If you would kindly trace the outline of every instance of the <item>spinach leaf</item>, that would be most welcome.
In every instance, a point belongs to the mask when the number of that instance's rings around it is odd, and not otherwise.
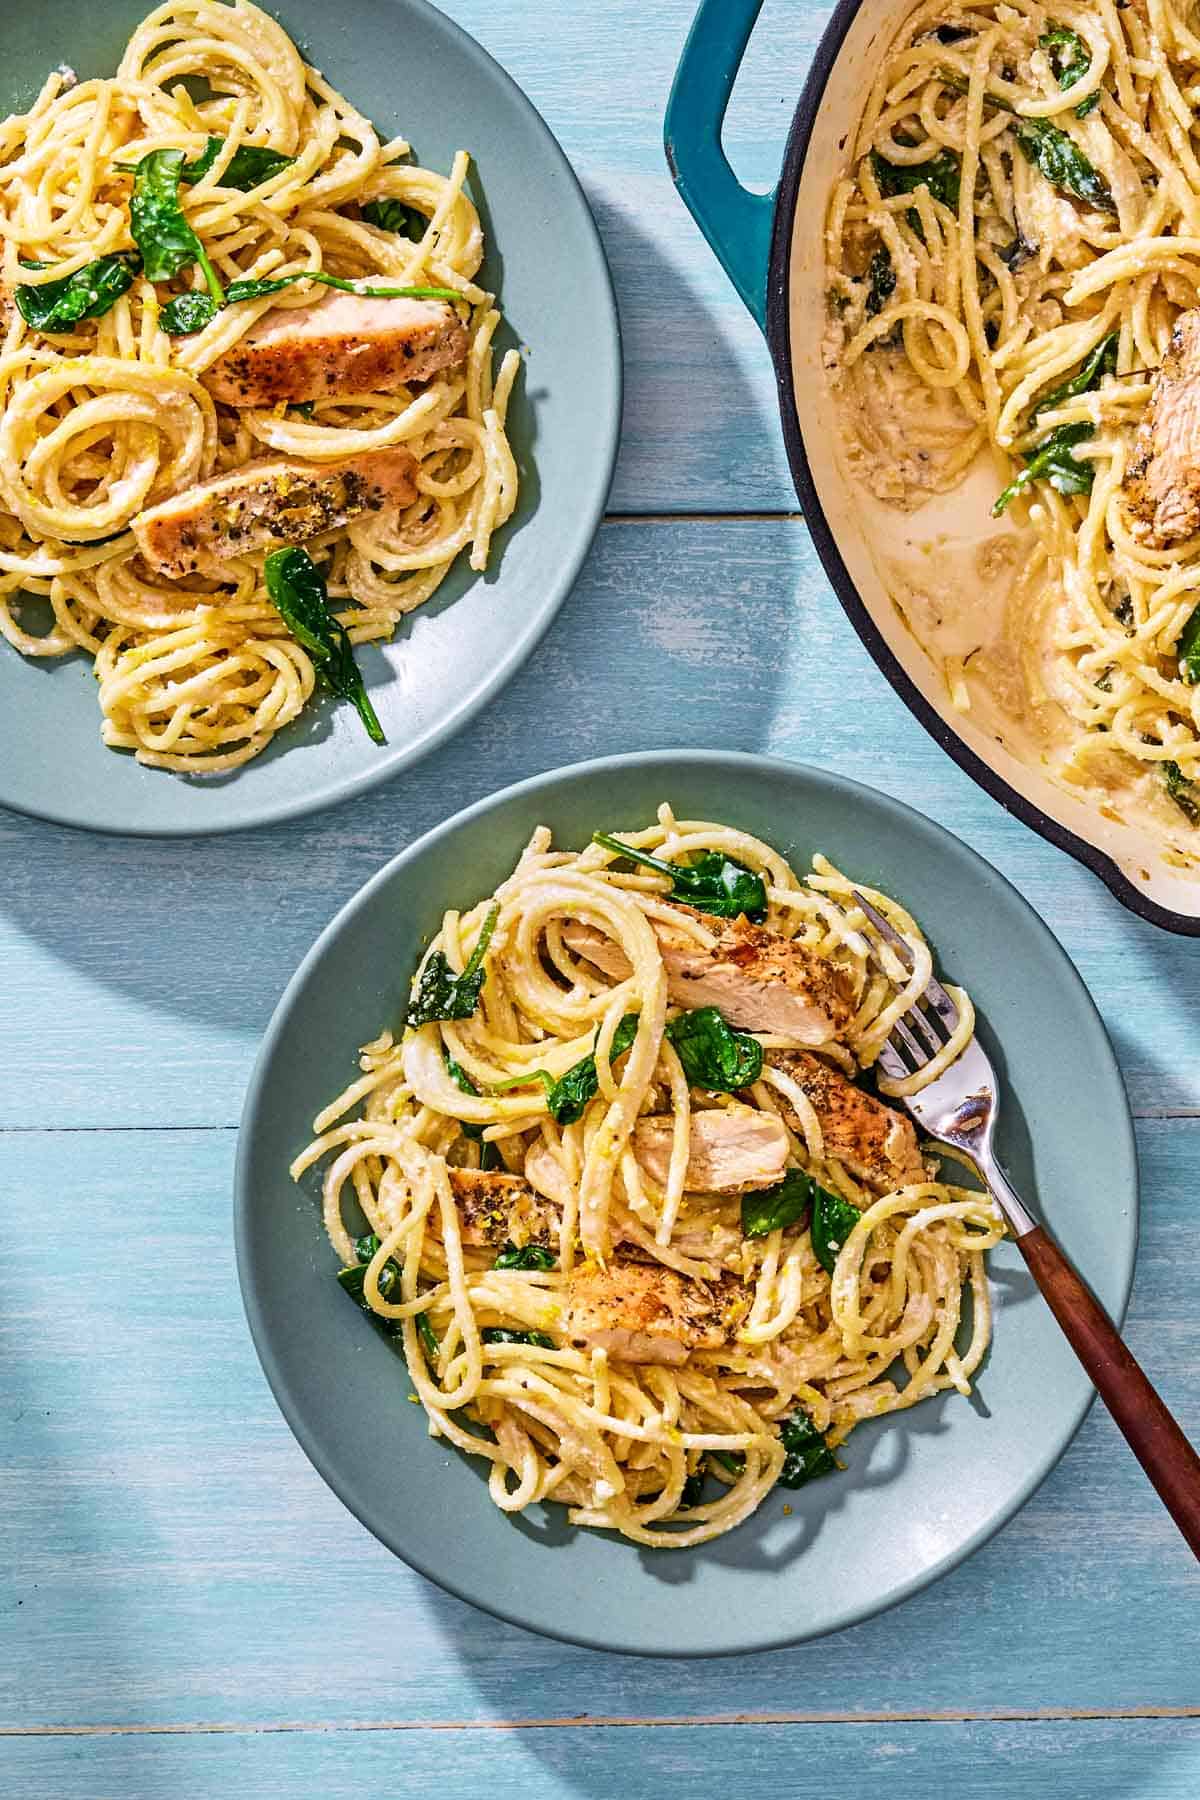
[[[366,1268],[380,1247],[381,1240],[376,1234],[367,1234],[357,1238],[354,1245],[357,1263],[338,1270],[337,1279],[344,1290],[383,1327],[390,1329],[399,1322],[386,1319],[372,1310],[365,1296],[364,1285]],[[389,1257],[381,1270],[378,1285],[381,1298],[390,1299],[393,1289],[397,1289],[396,1299],[399,1300],[398,1285],[401,1275],[401,1269],[394,1259]]]
[[[1094,467],[1090,461],[1078,461],[1072,454],[1072,447],[1093,437],[1094,429],[1088,422],[1060,425],[1026,455],[1027,465],[1001,493],[992,510],[994,516],[1000,516],[1015,497],[1026,490],[1035,480],[1044,479],[1062,495],[1090,493],[1094,479]]]
[[[352,701],[372,741],[382,745],[386,740],[356,664],[348,633],[329,607],[324,577],[303,548],[293,546],[270,552],[263,563],[267,593],[295,638],[308,649],[321,676],[337,697]]]
[[[295,402],[290,404],[288,410],[295,413],[307,421],[311,421],[315,413],[315,402],[311,401]]]
[[[218,314],[221,308],[209,292],[189,291],[172,297],[162,308],[159,315],[159,323],[162,329],[172,336],[191,335],[205,328]]]
[[[816,1185],[811,1176],[802,1170],[790,1169],[778,1184],[766,1189],[756,1190],[743,1194],[741,1204],[741,1227],[744,1236],[752,1238],[765,1237],[775,1230],[806,1222],[809,1216]]]
[[[703,1463],[697,1470],[686,1478],[682,1488],[679,1504],[680,1509],[691,1509],[703,1504],[703,1491],[705,1476]]]
[[[666,1026],[666,1035],[675,1048],[690,1086],[717,1092],[733,1092],[751,1085],[762,1073],[763,1049],[756,1039],[731,1027],[716,1007],[706,1007],[680,1014]]]
[[[536,1069],[498,1084],[492,1091],[496,1094],[540,1082],[543,1086],[551,1116],[561,1125],[574,1123],[581,1117],[587,1105],[597,1092],[599,1084],[594,1054],[589,1054],[573,1065],[558,1080],[546,1069]],[[615,1030],[610,1051],[611,1064],[632,1045],[638,1028],[638,1015],[625,1015]]]
[[[722,1450],[709,1451],[709,1457],[719,1464],[735,1477],[739,1477],[744,1473],[745,1465],[744,1455]]]
[[[1118,210],[1110,188],[1067,132],[1045,120],[1018,118],[1013,127],[1018,145],[1027,159],[1058,190],[1115,216]]]
[[[1040,399],[1031,413],[1031,418],[1035,420],[1040,413],[1058,406],[1071,399],[1098,388],[1104,375],[1115,374],[1119,342],[1119,332],[1113,331],[1100,341],[1075,375]]]
[[[556,1259],[552,1251],[543,1246],[531,1243],[519,1248],[508,1242],[494,1262],[493,1268],[526,1271],[547,1271],[555,1267]]]
[[[129,289],[140,267],[140,259],[132,253],[121,252],[96,260],[62,279],[41,285],[15,284],[14,300],[26,323],[45,333],[65,332],[81,320],[101,317]]]
[[[989,91],[983,95],[984,104],[1014,115],[1014,132],[1023,154],[1051,184],[1061,191],[1114,215],[1118,210],[1109,186],[1067,132],[1045,120],[1024,118],[1017,114],[1015,106],[1005,98]],[[938,68],[938,77],[946,87],[959,94],[968,94],[970,85],[967,79],[950,70]]]
[[[938,26],[933,34],[943,46],[949,46],[969,38],[975,35],[974,31],[969,28],[943,24]]]
[[[896,289],[897,279],[887,247],[880,247],[873,254],[868,270],[869,289],[864,312],[868,318],[877,316],[884,308]]]
[[[547,1104],[552,1117],[561,1125],[572,1124],[581,1118],[588,1104],[598,1091],[599,1083],[594,1055],[588,1055],[571,1067],[556,1081],[552,1081],[547,1090]],[[631,1047],[637,1035],[640,1015],[632,1014],[623,1016],[613,1035],[610,1051],[610,1064]]]
[[[1176,761],[1164,761],[1161,766],[1168,795],[1192,825],[1200,825],[1200,789],[1197,784],[1185,775]]]
[[[894,164],[874,150],[870,153],[872,168],[882,196],[888,198],[901,194],[914,192],[923,185],[928,187],[931,197],[954,210],[958,209],[961,171],[959,158],[948,149],[943,149],[937,156],[923,163],[910,165]]]
[[[688,904],[696,910],[722,917],[744,916],[759,922],[767,915],[766,887],[761,877],[741,863],[716,851],[702,851],[689,863],[670,863],[631,846],[610,834],[593,833],[593,842],[634,863],[671,877],[672,886],[669,898]]]
[[[506,1328],[489,1327],[482,1330],[480,1334],[482,1342],[486,1344],[524,1344],[553,1350],[555,1346],[553,1338],[542,1332],[514,1330]]]
[[[1177,642],[1177,647],[1181,678],[1189,685],[1200,683],[1200,605],[1198,605],[1184,625]]]
[[[219,187],[249,192],[297,160],[264,146],[241,143],[235,151],[220,179]],[[209,136],[204,150],[194,162],[184,164],[180,172],[180,180],[190,183],[197,182],[210,171],[223,147],[225,140],[217,136]]]
[[[1067,90],[1088,73],[1092,60],[1090,50],[1082,38],[1072,29],[1054,24],[1049,31],[1038,37],[1039,46],[1045,51],[1060,89]],[[1096,89],[1075,107],[1075,117],[1083,119],[1099,104],[1100,90]]]
[[[780,1433],[787,1455],[778,1483],[786,1488],[799,1488],[811,1480],[836,1471],[838,1464],[823,1435],[804,1411],[799,1409],[782,1421]]]
[[[419,210],[395,198],[385,198],[366,202],[360,206],[360,215],[365,222],[404,237],[414,242],[421,242],[429,221]]]
[[[141,255],[146,277],[153,282],[166,281],[194,263],[199,265],[212,298],[218,307],[224,300],[223,290],[202,244],[183,212],[178,193],[185,153],[175,148],[148,153],[136,166],[130,206],[131,233]]]
[[[363,297],[380,298],[427,298],[456,301],[463,297],[456,290],[431,286],[362,285],[348,278],[338,277],[321,270],[304,270],[282,277],[242,278],[231,283],[225,296],[229,303],[261,298],[283,291],[301,281],[306,280]]]
[[[417,993],[408,1006],[406,1023],[415,1028],[432,1021],[463,1019],[471,1016],[477,1008],[486,973],[483,962],[494,931],[500,908],[496,901],[487,914],[473,951],[461,974],[455,974],[443,952],[435,951],[426,961],[419,980]]]
[[[426,1355],[430,1361],[435,1360],[440,1350],[440,1342],[435,1333],[427,1312],[422,1312],[415,1315],[416,1328]]]
[[[860,1210],[841,1197],[814,1183],[812,1215],[810,1233],[814,1255],[827,1274],[833,1274],[838,1254],[861,1216]]]

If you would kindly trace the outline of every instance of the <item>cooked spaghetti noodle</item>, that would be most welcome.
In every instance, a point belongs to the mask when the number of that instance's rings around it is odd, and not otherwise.
[[[485,249],[478,215],[467,194],[468,154],[459,152],[448,177],[413,164],[403,138],[381,142],[373,126],[302,57],[281,26],[247,0],[175,0],[152,11],[130,40],[114,77],[77,81],[66,71],[52,73],[28,113],[0,124],[0,233],[6,301],[0,365],[0,630],[22,655],[51,658],[81,649],[96,660],[104,742],[152,766],[192,774],[227,771],[255,756],[302,710],[315,685],[314,661],[267,599],[261,555],[230,558],[214,573],[173,580],[149,569],[129,528],[142,509],[211,476],[242,469],[269,452],[310,466],[403,444],[417,460],[416,496],[409,505],[368,514],[318,538],[332,601],[354,644],[391,637],[404,615],[430,598],[460,552],[485,569],[493,536],[514,509],[518,480],[504,420],[520,358],[509,350],[493,378],[492,340],[500,318],[492,296],[475,282]],[[467,359],[420,384],[318,399],[310,405],[235,408],[213,399],[200,378],[274,305],[309,305],[327,289],[302,283],[281,297],[229,305],[194,335],[168,336],[161,317],[171,295],[204,287],[197,270],[154,284],[141,272],[104,314],[48,334],[29,326],[10,297],[17,286],[58,282],[105,256],[132,250],[129,167],[158,150],[179,149],[195,160],[218,138],[216,161],[181,191],[185,213],[222,283],[314,271],[452,291],[470,339]],[[274,172],[235,189],[222,176],[247,145],[276,152]],[[367,221],[364,207],[401,201],[424,226],[413,239]],[[40,634],[21,613],[27,595],[49,601],[54,623]]]
[[[921,0],[880,57],[845,177],[834,189],[827,223],[831,332],[830,360],[854,405],[855,461],[879,496],[908,507],[956,487],[983,448],[1004,452],[1020,490],[1010,499],[1009,520],[1028,528],[1007,627],[1030,710],[1061,779],[1112,799],[1136,798],[1166,834],[1192,853],[1200,814],[1200,661],[1180,660],[1189,622],[1200,633],[1200,530],[1161,548],[1139,530],[1129,496],[1137,432],[1178,317],[1200,299],[1200,175],[1194,117],[1200,44],[1191,7],[1164,0],[1082,7],[1071,0]],[[966,708],[979,671],[950,656],[946,674],[955,705]]]
[[[787,1072],[792,1037],[758,1032],[760,1074],[738,1096],[688,1085],[660,931],[684,928],[703,952],[717,921],[671,903],[665,882],[596,843],[581,852],[558,850],[540,827],[495,896],[446,915],[413,987],[419,998],[431,973],[469,978],[473,952],[487,945],[475,1012],[381,1035],[362,1050],[361,1076],[319,1115],[294,1177],[325,1160],[323,1219],[358,1298],[399,1342],[431,1433],[490,1463],[490,1496],[506,1512],[551,1499],[566,1503],[573,1523],[615,1530],[641,1544],[683,1548],[723,1534],[750,1515],[780,1478],[799,1486],[789,1462],[789,1431],[799,1419],[825,1466],[859,1421],[907,1408],[951,1386],[966,1394],[991,1336],[984,1254],[1004,1233],[988,1195],[933,1179],[912,1138],[911,1182],[866,1187],[825,1142],[819,1110]],[[762,877],[766,919],[753,941],[771,957],[802,956],[846,997],[845,1024],[815,1051],[832,1080],[871,1066],[895,1018],[919,996],[931,969],[929,950],[915,922],[894,899],[869,891],[913,953],[910,974],[893,958],[895,985],[868,960],[871,932],[843,875],[821,856],[803,881],[770,846],[726,824],[677,819],[664,804],[655,825],[620,840],[679,865],[715,851]],[[780,1135],[791,1181],[810,1179],[851,1225],[837,1249],[800,1217],[748,1236],[746,1207],[764,1197],[690,1191],[686,1177],[696,1138],[716,1110]],[[578,1288],[603,1289],[620,1315],[624,1281],[653,1292],[656,1282],[715,1323],[717,1342],[671,1360],[623,1360],[618,1345],[580,1338]],[[460,1191],[489,1156],[501,1158],[493,1187],[528,1191],[521,1241],[532,1242],[535,1206],[549,1223],[534,1259],[482,1245]],[[549,1085],[595,1057],[590,1097],[558,1123]],[[665,1117],[670,1149],[655,1172],[634,1154],[640,1121]],[[614,982],[569,941],[584,928],[629,969]],[[969,999],[954,989],[961,1019],[945,1058],[959,1052],[974,1031]],[[616,1032],[635,1015],[633,1044]]]

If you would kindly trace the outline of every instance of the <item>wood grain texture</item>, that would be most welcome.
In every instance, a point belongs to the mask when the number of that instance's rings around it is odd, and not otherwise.
[[[1119,1051],[1135,1107],[1143,1111],[1200,1109],[1200,1060],[1193,1049],[1200,1006],[1200,958],[1193,943],[1171,938],[1125,913],[1094,878],[1010,818],[937,749],[877,673],[829,590],[802,525],[792,520],[608,524],[577,590],[527,668],[469,730],[424,765],[374,794],[293,826],[213,840],[121,843],[0,815],[0,1040],[22,1079],[0,1085],[0,1128],[235,1124],[256,1043],[288,976],[332,913],[390,856],[460,807],[536,771],[607,752],[672,745],[763,750],[833,768],[897,795],[965,838],[1014,882],[1056,932],[1097,998]]]
[[[1129,1337],[1187,1430],[1200,1437],[1200,1335],[1190,1258],[1200,1151],[1200,953],[1133,920],[1084,872],[1008,818],[936,749],[880,679],[841,614],[797,518],[651,517],[795,511],[766,347],[672,189],[661,151],[661,114],[693,1],[445,0],[449,10],[513,72],[566,146],[596,211],[616,280],[626,348],[626,428],[611,507],[639,519],[606,525],[577,592],[521,677],[458,742],[387,789],[312,822],[228,840],[164,845],[93,839],[0,814],[0,1464],[0,1734],[0,1772],[0,1792],[17,1800],[370,1799],[399,1793],[539,1797],[755,1792],[849,1800],[883,1789],[894,1800],[967,1790],[979,1800],[1192,1800],[1200,1790],[1200,1740],[1195,1717],[953,1719],[957,1714],[1200,1714],[1193,1565],[1108,1418],[1095,1408],[1057,1472],[1011,1526],[967,1565],[889,1616],[799,1650],[709,1664],[655,1664],[577,1651],[495,1623],[410,1574],[360,1528],[318,1480],[284,1426],[254,1360],[237,1295],[228,1212],[235,1124],[254,1047],[286,978],[331,913],[389,856],[459,807],[525,775],[594,754],[672,744],[770,750],[855,775],[929,812],[989,857],[1049,921],[1100,1002],[1139,1112],[1146,1209]],[[744,178],[770,185],[806,64],[831,8],[814,0],[768,0],[732,103],[725,143]],[[496,1721],[538,1719],[558,1725],[507,1732]],[[600,1719],[691,1721],[585,1727]]]
[[[486,1794],[489,1800],[609,1800],[618,1792],[639,1800],[691,1788],[704,1794],[785,1794],[788,1800],[850,1800],[881,1791],[891,1799],[963,1792],[978,1800],[1049,1800],[1086,1794],[1088,1800],[1193,1800],[1200,1783],[1200,1725],[1191,1720],[1069,1721],[558,1728],[516,1731],[342,1731],[11,1740],[0,1749],[20,1800],[102,1800],[136,1793],[138,1800],[212,1800],[215,1795],[267,1795],[279,1800],[382,1800],[386,1796],[438,1793],[455,1800]]]
[[[1061,1466],[1010,1527],[962,1568],[885,1618],[795,1650],[711,1663],[655,1663],[578,1651],[494,1622],[409,1573],[357,1525],[311,1470],[278,1413],[253,1356],[239,1302],[228,1225],[233,1132],[9,1134],[0,1139],[0,1366],[7,1372],[0,1422],[0,1527],[10,1554],[0,1557],[0,1726],[468,1720],[755,1713],[1200,1708],[1200,1671],[1181,1647],[1194,1640],[1196,1565],[1107,1417],[1096,1407]],[[1200,1333],[1189,1257],[1200,1121],[1148,1121],[1140,1130],[1149,1205],[1128,1336],[1185,1428],[1200,1436]]]

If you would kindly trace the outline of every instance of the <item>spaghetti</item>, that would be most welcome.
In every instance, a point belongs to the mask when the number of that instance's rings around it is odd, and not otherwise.
[[[506,1512],[551,1499],[567,1504],[572,1523],[615,1530],[641,1544],[683,1548],[723,1534],[747,1517],[780,1479],[788,1486],[833,1467],[833,1452],[861,1420],[908,1408],[951,1386],[966,1394],[991,1336],[984,1254],[1004,1233],[988,1195],[933,1179],[912,1139],[911,1179],[899,1186],[856,1179],[837,1152],[819,1105],[787,1070],[797,1039],[779,1031],[737,1034],[752,1054],[748,1088],[722,1092],[696,1087],[682,1026],[701,1017],[679,1006],[664,932],[690,931],[700,954],[722,926],[696,908],[681,908],[662,875],[628,867],[622,846],[684,868],[722,859],[762,881],[763,925],[733,924],[778,963],[794,955],[846,999],[843,1022],[813,1053],[824,1072],[896,1127],[902,1122],[842,1079],[872,1064],[895,1019],[921,992],[932,963],[918,925],[895,900],[870,892],[914,956],[911,973],[893,959],[895,985],[870,963],[871,931],[844,876],[821,856],[803,881],[769,845],[721,823],[677,819],[664,804],[653,827],[577,852],[558,850],[541,827],[494,896],[444,919],[414,983],[409,1030],[383,1033],[361,1051],[361,1076],[315,1119],[314,1140],[292,1165],[294,1178],[324,1160],[324,1220],[347,1286],[399,1342],[431,1433],[490,1463],[490,1497]],[[781,1181],[765,1193],[691,1191],[690,1160],[715,1116],[781,1139]],[[686,1355],[647,1354],[638,1334],[583,1329],[579,1290],[603,1293],[611,1325],[647,1295],[667,1296],[680,1318],[716,1327]],[[486,1245],[465,1196],[491,1184],[498,1196],[525,1195]],[[447,981],[468,993],[457,1018],[428,1018],[430,996]],[[974,1028],[968,996],[954,989],[962,1018],[946,1057],[963,1049]],[[652,1119],[665,1135],[657,1165],[642,1153],[640,1134]],[[581,930],[599,961],[627,970],[614,981],[579,947]],[[806,1217],[786,1204],[799,1188],[811,1197]]]
[[[168,335],[163,315],[173,296],[203,292],[198,269],[165,283],[138,272],[104,313],[44,333],[8,299],[0,358],[0,631],[22,655],[54,658],[81,649],[96,660],[104,743],[154,767],[196,775],[230,770],[256,756],[306,705],[318,675],[310,648],[291,634],[264,589],[262,555],[230,558],[214,573],[174,580],[153,572],[140,556],[130,523],[153,502],[271,455],[311,468],[403,444],[416,460],[414,500],[357,518],[317,539],[335,612],[355,644],[390,638],[403,616],[430,598],[460,553],[479,571],[488,565],[493,536],[515,507],[518,478],[504,423],[520,357],[510,349],[493,376],[494,298],[475,281],[485,249],[478,215],[464,189],[470,159],[460,151],[448,177],[412,164],[403,138],[381,142],[373,126],[303,58],[282,28],[248,0],[172,0],[149,14],[130,40],[114,78],[77,81],[65,70],[51,74],[29,112],[0,124],[0,232],[6,293],[57,282],[132,249],[130,168],[161,150],[183,150],[199,171],[181,191],[184,214],[221,285],[317,272],[451,293],[470,342],[465,360],[419,383],[368,394],[333,394],[303,406],[231,406],[213,398],[201,378],[276,304],[307,305],[327,291],[311,283],[225,307],[192,335]],[[54,623],[40,635],[21,614],[28,595],[48,600]],[[411,236],[385,226],[388,203],[411,223]]]
[[[1197,37],[1188,7],[1165,0],[1099,4],[923,0],[906,18],[878,63],[846,176],[834,189],[827,224],[831,334],[830,360],[854,408],[855,461],[879,497],[910,507],[956,487],[988,446],[1007,457],[1013,481],[996,502],[1024,532],[1023,563],[1006,615],[1025,695],[1065,782],[1145,804],[1162,833],[1194,855],[1200,802],[1200,533],[1161,548],[1140,531],[1130,493],[1137,433],[1179,315],[1200,297],[1200,170],[1195,143]],[[947,673],[954,703],[963,709],[979,672],[950,657]]]

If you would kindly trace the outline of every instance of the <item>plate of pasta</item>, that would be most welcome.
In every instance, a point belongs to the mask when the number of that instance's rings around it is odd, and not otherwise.
[[[1066,957],[1020,897],[961,843],[904,806],[828,774],[747,756],[684,752],[615,758],[535,778],[464,813],[394,859],[325,931],[281,1000],[252,1077],[239,1144],[236,1213],[239,1272],[255,1344],[285,1416],[318,1469],[358,1516],[401,1557],[459,1595],[528,1627],[609,1649],[695,1655],[761,1648],[834,1630],[902,1598],[960,1560],[1018,1508],[1067,1445],[1091,1394],[972,1172],[930,1152],[875,1062],[892,1023],[936,966],[951,983],[961,1022],[947,1061],[980,1030],[1005,1067],[1012,1098],[1003,1153],[1021,1183],[1043,1193],[1058,1236],[1114,1314],[1126,1304],[1136,1240],[1136,1164],[1121,1077],[1094,1007]],[[903,936],[913,962],[884,970],[856,886]]]
[[[182,835],[242,827],[314,810],[396,774],[458,727],[519,667],[570,588],[604,508],[619,429],[621,373],[615,309],[604,255],[584,197],[561,151],[525,97],[479,46],[424,0],[360,0],[331,17],[313,0],[265,11],[248,0],[173,0],[154,8],[57,0],[10,21],[0,99],[10,110],[0,130],[0,804],[89,829]]]

